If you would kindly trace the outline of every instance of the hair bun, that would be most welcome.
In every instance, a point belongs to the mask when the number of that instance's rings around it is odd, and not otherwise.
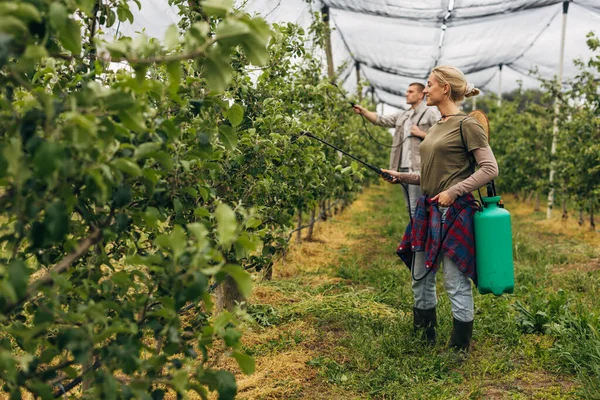
[[[465,91],[465,97],[470,97],[478,95],[480,92],[480,90],[470,83],[467,83],[467,85]]]

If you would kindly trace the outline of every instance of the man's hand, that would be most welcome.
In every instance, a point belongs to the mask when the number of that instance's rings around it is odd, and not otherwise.
[[[455,200],[455,198],[452,198],[448,191],[443,191],[431,199],[432,201],[436,201],[437,200],[439,205],[444,207],[448,207],[452,205],[452,204]]]
[[[412,125],[411,130],[411,135],[416,136],[422,139],[424,139],[426,135],[426,132],[425,132],[419,128],[418,127],[417,125]]]
[[[367,110],[361,106],[357,104],[356,103],[353,107],[353,111],[357,114],[363,114],[368,111],[369,110]]]

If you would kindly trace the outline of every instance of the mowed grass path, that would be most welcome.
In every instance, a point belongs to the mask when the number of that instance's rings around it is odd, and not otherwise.
[[[541,215],[529,212],[529,208],[506,198],[506,207],[513,215],[516,280],[516,293],[499,297],[475,295],[476,316],[471,356],[463,361],[444,350],[451,328],[451,312],[440,274],[438,281],[438,345],[432,348],[425,346],[412,335],[412,297],[409,272],[394,253],[407,221],[400,185],[381,185],[366,189],[350,207],[328,221],[317,225],[316,240],[293,246],[286,259],[276,264],[273,281],[257,281],[253,295],[249,300],[248,311],[255,321],[247,324],[244,334],[245,350],[256,358],[257,368],[252,376],[243,376],[230,365],[237,374],[240,399],[547,399],[600,398],[600,247],[597,233],[579,234],[577,230],[568,231],[558,223],[546,224]]]

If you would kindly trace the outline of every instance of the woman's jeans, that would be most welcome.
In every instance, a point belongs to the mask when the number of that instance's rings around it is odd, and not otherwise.
[[[405,203],[410,210],[411,217],[414,216],[418,199],[421,197],[422,193],[421,186],[417,185],[408,184],[407,187],[408,194],[410,198],[410,202],[407,197],[406,192],[404,189],[402,191],[405,199]]]
[[[450,299],[453,317],[462,322],[469,322],[474,320],[474,307],[471,283],[468,277],[460,271],[454,262],[444,254],[442,261],[444,280],[444,287]],[[430,272],[424,279],[417,281],[413,279],[412,286],[415,302],[415,307],[421,309],[431,309],[437,305],[436,286],[436,273]],[[425,252],[416,252],[414,255],[414,269],[413,276],[418,279],[422,277],[428,271],[425,267]],[[442,224],[445,220],[447,207],[439,207],[442,214]]]

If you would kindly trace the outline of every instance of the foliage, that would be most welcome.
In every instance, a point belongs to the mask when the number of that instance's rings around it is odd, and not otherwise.
[[[292,25],[270,29],[264,21],[231,9],[231,2],[169,0],[181,9],[182,24],[169,28],[162,42],[143,36],[106,42],[100,32],[108,26],[134,20],[130,7],[140,7],[140,2],[79,0],[0,2],[0,206],[0,309],[0,374],[4,390],[19,399],[24,389],[42,398],[53,398],[84,383],[78,398],[161,398],[170,390],[181,396],[191,390],[205,398],[210,389],[226,400],[237,393],[233,374],[212,368],[208,350],[218,342],[246,374],[254,370],[254,361],[240,350],[239,317],[229,312],[214,313],[208,284],[232,277],[245,297],[252,288],[248,267],[266,265],[285,244],[285,234],[295,210],[306,210],[322,198],[349,198],[367,178],[359,167],[303,138],[291,136],[302,130],[312,131],[371,161],[383,164],[386,151],[364,144],[357,129],[359,121],[344,118],[343,100],[321,76],[319,62],[305,52],[305,34]],[[249,64],[264,68],[257,76]],[[184,313],[194,303],[193,313]]]

